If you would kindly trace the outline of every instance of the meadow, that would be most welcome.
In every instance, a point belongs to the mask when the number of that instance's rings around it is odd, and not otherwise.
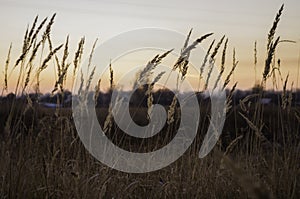
[[[88,78],[84,79],[80,67],[84,51],[85,37],[80,40],[72,58],[69,52],[69,36],[64,44],[55,46],[52,41],[51,29],[55,20],[55,15],[40,21],[37,16],[25,33],[22,51],[16,60],[11,60],[11,45],[5,62],[0,69],[4,71],[2,94],[0,98],[0,198],[300,198],[300,192],[300,139],[299,135],[300,123],[299,91],[295,88],[288,88],[289,82],[288,76],[282,78],[280,63],[274,56],[280,42],[294,42],[282,40],[275,34],[283,11],[283,5],[276,15],[268,35],[264,69],[260,82],[249,91],[241,91],[237,89],[238,83],[233,82],[233,87],[228,87],[238,63],[234,54],[230,73],[224,74],[228,39],[224,37],[218,41],[213,40],[203,62],[203,67],[220,59],[219,75],[212,85],[216,85],[223,78],[222,89],[226,90],[227,99],[225,123],[220,140],[207,157],[199,160],[198,153],[210,120],[211,102],[202,95],[211,77],[199,77],[203,82],[203,90],[196,93],[201,113],[196,139],[183,156],[170,165],[160,170],[141,174],[125,173],[109,168],[91,156],[79,139],[72,116],[71,101],[66,100],[72,94],[65,85],[67,80],[74,81],[76,75],[81,75],[82,86],[79,92],[83,92],[86,99],[93,98],[96,102],[96,109],[99,122],[112,142],[126,150],[137,152],[146,152],[158,149],[171,141],[178,127],[181,114],[175,95],[167,89],[154,90],[156,82],[160,79],[162,74],[152,77],[152,72],[171,51],[156,56],[148,62],[144,70],[137,75],[138,89],[130,100],[130,113],[137,124],[144,125],[148,123],[149,110],[154,103],[163,104],[168,116],[167,121],[162,131],[150,139],[139,139],[127,135],[118,128],[111,115],[110,97],[115,85],[114,72],[117,68],[109,68],[109,88],[106,92],[100,89],[101,78],[95,88],[90,89],[90,84],[94,76],[95,69],[91,66]],[[187,37],[180,55],[170,70],[179,71],[179,83],[185,79],[189,65],[189,55],[198,44],[205,40],[211,39],[212,35],[207,34],[190,43],[191,31]],[[40,93],[40,76],[46,68],[54,66],[56,74],[53,88],[48,95]],[[273,82],[274,90],[268,91],[265,84],[269,81]],[[11,79],[11,73],[18,73],[16,81]],[[16,82],[15,87],[11,93],[10,81]],[[272,98],[272,103],[263,103],[266,98]],[[92,60],[96,42],[89,56]],[[277,87],[278,79],[283,87]],[[257,55],[254,47],[255,65]],[[50,108],[48,104],[57,105]],[[29,91],[33,88],[34,92]]]

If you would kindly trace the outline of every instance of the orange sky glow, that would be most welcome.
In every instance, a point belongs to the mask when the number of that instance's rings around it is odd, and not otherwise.
[[[281,71],[284,79],[289,73],[288,89],[293,84],[294,89],[300,87],[299,71],[300,59],[300,28],[299,17],[300,1],[296,0],[283,1],[273,0],[260,1],[256,0],[244,2],[231,0],[227,1],[162,1],[155,0],[147,2],[139,1],[127,1],[123,0],[113,1],[94,0],[84,1],[74,0],[60,1],[56,0],[52,1],[37,0],[23,1],[14,0],[14,1],[2,0],[0,4],[0,29],[0,83],[2,88],[4,76],[4,67],[9,46],[12,42],[11,64],[9,70],[9,92],[14,90],[19,69],[10,72],[16,59],[20,56],[24,34],[27,26],[31,24],[36,15],[40,16],[39,22],[45,17],[49,17],[54,13],[58,13],[52,29],[51,37],[55,46],[65,42],[66,36],[70,34],[70,56],[68,61],[72,62],[78,42],[83,35],[86,39],[86,44],[84,49],[83,60],[87,60],[95,38],[99,38],[98,45],[123,32],[146,27],[153,27],[173,30],[187,35],[188,31],[193,28],[192,40],[212,31],[213,36],[203,42],[199,47],[206,50],[213,39],[219,40],[224,35],[229,39],[224,74],[227,75],[232,66],[232,57],[233,49],[236,49],[236,58],[239,62],[229,87],[238,82],[238,89],[251,89],[256,82],[261,81],[266,55],[266,45],[267,35],[279,8],[283,2],[285,7],[275,36],[281,36],[281,40],[292,40],[296,43],[280,43],[276,52],[276,60],[281,59]],[[158,53],[154,51],[143,53],[135,52],[112,63],[116,82],[127,72],[137,65],[145,64]],[[54,61],[51,61],[48,68],[41,75],[41,92],[49,92],[54,88],[56,70],[53,66]],[[198,90],[199,80],[198,74],[190,68],[187,78],[195,89]],[[107,71],[102,78],[101,89],[106,90],[109,84],[109,75]],[[161,63],[171,67],[176,57],[172,55]],[[254,65],[254,44],[257,40],[257,56],[258,60],[255,74]],[[67,81],[67,89],[72,90],[72,75],[70,71]],[[216,66],[220,66],[221,53],[217,58]],[[34,90],[34,79],[30,84],[30,90]],[[271,79],[268,83],[268,89],[273,88]],[[279,89],[283,87],[278,77]],[[62,57],[60,52],[57,57]],[[133,80],[136,74],[132,74]],[[184,40],[179,42],[183,44]]]

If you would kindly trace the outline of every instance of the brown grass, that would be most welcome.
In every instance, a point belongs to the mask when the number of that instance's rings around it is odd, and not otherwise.
[[[284,83],[282,94],[283,105],[263,105],[259,103],[250,103],[252,98],[262,99],[264,95],[264,87],[274,69],[271,65],[281,37],[274,38],[283,9],[283,5],[276,16],[268,36],[267,53],[259,93],[241,100],[239,104],[234,104],[232,100],[237,84],[236,82],[228,94],[226,120],[222,136],[214,150],[204,159],[198,159],[198,152],[208,126],[210,117],[210,102],[199,101],[201,116],[197,138],[185,154],[172,164],[162,170],[141,174],[128,174],[111,169],[94,159],[83,146],[76,132],[70,108],[47,109],[40,106],[30,98],[27,88],[37,79],[36,93],[39,97],[39,76],[52,60],[57,71],[57,78],[52,92],[65,92],[65,81],[71,77],[73,83],[80,64],[86,38],[80,40],[72,62],[69,56],[69,35],[65,43],[54,48],[50,36],[51,30],[56,14],[52,16],[41,36],[41,40],[37,39],[47,21],[47,17],[38,25],[38,15],[32,25],[26,29],[22,51],[11,69],[11,74],[19,66],[15,95],[21,93],[27,97],[23,101],[13,97],[0,99],[0,198],[296,198],[300,198],[299,179],[299,164],[300,160],[299,149],[300,111],[298,106],[292,106],[293,83],[288,91],[288,76]],[[180,115],[175,94],[171,104],[165,107],[169,117],[162,131],[151,140],[142,140],[128,136],[117,127],[112,116],[112,106],[96,109],[99,122],[112,142],[129,151],[145,152],[158,149],[170,141],[176,132]],[[160,55],[155,56],[137,76],[135,84],[139,87],[148,84],[146,94],[148,107],[129,108],[132,118],[138,124],[147,124],[153,103],[153,88],[164,73],[152,78],[153,71],[172,50]],[[188,34],[179,58],[170,70],[179,69],[182,83],[188,71],[189,56],[197,45],[213,34],[207,34],[189,44],[192,29]],[[208,87],[211,71],[219,50],[226,36],[219,41],[212,52],[214,41],[210,45],[200,70],[199,85],[207,62],[209,62],[209,73],[203,89]],[[87,76],[84,78],[82,70],[79,92],[85,94],[84,102],[91,88],[96,66],[92,66],[92,58],[96,43],[95,41],[89,57]],[[7,92],[11,59],[10,54],[11,50],[10,46],[4,70],[3,93]],[[225,70],[225,61],[228,39],[226,39],[221,57],[221,69],[215,85],[220,81]],[[223,89],[228,85],[238,63],[234,51],[232,67],[226,78]],[[110,91],[115,89],[113,71],[110,64]],[[99,78],[94,98],[97,99],[101,91]],[[63,58],[59,60],[57,52],[64,46]],[[37,51],[41,51],[40,63],[36,63]],[[255,64],[257,64],[257,52],[255,46]],[[72,77],[67,76],[67,72],[72,69]],[[49,50],[44,49],[48,45]],[[276,70],[281,71],[279,66]]]

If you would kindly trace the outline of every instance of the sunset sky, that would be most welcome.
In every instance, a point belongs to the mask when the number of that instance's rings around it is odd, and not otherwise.
[[[298,43],[284,43],[280,44],[276,57],[281,59],[281,64],[283,75],[290,74],[290,82],[294,81],[295,87],[300,85],[300,79],[297,85],[300,50],[300,0],[281,1],[277,0],[257,0],[239,1],[235,0],[219,1],[206,1],[196,0],[184,1],[172,0],[162,1],[156,0],[146,1],[134,0],[130,1],[126,0],[89,0],[85,1],[73,0],[55,0],[51,1],[39,0],[30,0],[26,1],[16,0],[0,0],[0,66],[1,71],[0,80],[2,85],[4,65],[10,43],[13,43],[12,60],[16,60],[19,55],[23,38],[27,25],[32,23],[35,16],[39,15],[41,19],[57,12],[57,16],[52,31],[53,44],[58,45],[64,42],[67,35],[70,34],[71,57],[81,36],[86,36],[87,45],[85,49],[89,51],[95,39],[99,37],[99,44],[123,32],[146,27],[155,27],[173,30],[186,35],[192,27],[194,31],[192,37],[196,38],[208,32],[213,32],[214,36],[202,44],[205,50],[213,39],[219,40],[225,34],[229,40],[227,61],[226,65],[229,71],[231,66],[232,50],[236,48],[236,56],[239,62],[234,78],[240,89],[247,89],[253,86],[255,79],[253,64],[253,51],[254,41],[258,43],[258,66],[257,77],[261,77],[266,51],[266,38],[275,16],[281,4],[285,4],[284,10],[277,33],[281,38],[295,41]],[[45,90],[53,88],[54,69],[45,73],[41,83]],[[115,70],[118,78],[125,69],[119,69],[116,65]],[[145,56],[144,63],[148,61],[151,55]],[[87,52],[84,58],[88,56]],[[14,74],[11,78],[15,78]]]

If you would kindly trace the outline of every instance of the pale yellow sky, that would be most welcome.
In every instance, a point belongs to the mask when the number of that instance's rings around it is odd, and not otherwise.
[[[255,79],[253,64],[253,48],[255,39],[258,44],[258,55],[257,76],[260,80],[265,59],[267,34],[271,26],[276,13],[282,3],[286,5],[277,33],[283,39],[295,40],[297,44],[282,43],[279,47],[276,57],[281,59],[282,71],[283,75],[290,74],[290,82],[294,81],[296,87],[297,75],[297,70],[299,66],[300,32],[299,14],[300,0],[290,0],[284,1],[272,0],[258,1],[260,0],[244,1],[229,0],[225,1],[160,1],[156,0],[145,2],[136,0],[132,1],[119,0],[115,1],[91,0],[87,1],[71,0],[58,1],[32,0],[27,1],[15,0],[0,0],[0,64],[0,80],[2,85],[4,65],[9,44],[13,42],[12,60],[16,60],[21,48],[23,37],[27,24],[31,24],[37,13],[41,19],[56,12],[57,16],[52,33],[53,43],[57,45],[65,41],[66,35],[70,34],[71,57],[81,36],[86,36],[87,45],[85,49],[89,51],[95,38],[99,38],[99,44],[123,32],[145,27],[154,27],[174,30],[186,35],[190,28],[194,28],[193,39],[209,32],[214,32],[213,37],[203,43],[201,47],[207,48],[212,39],[219,39],[224,34],[228,37],[229,41],[226,66],[228,71],[231,66],[232,49],[236,47],[236,56],[239,62],[233,81],[238,81],[238,88],[247,89],[253,86]],[[43,72],[41,86],[44,91],[52,89],[54,84],[54,69],[50,68]],[[115,64],[114,69],[118,78],[135,63],[126,59],[126,63],[129,68],[118,66],[121,62]],[[149,55],[139,61],[146,62],[153,56]],[[11,77],[9,88],[13,87],[14,81]],[[84,58],[88,58],[87,52]],[[193,74],[190,74],[192,80]]]

